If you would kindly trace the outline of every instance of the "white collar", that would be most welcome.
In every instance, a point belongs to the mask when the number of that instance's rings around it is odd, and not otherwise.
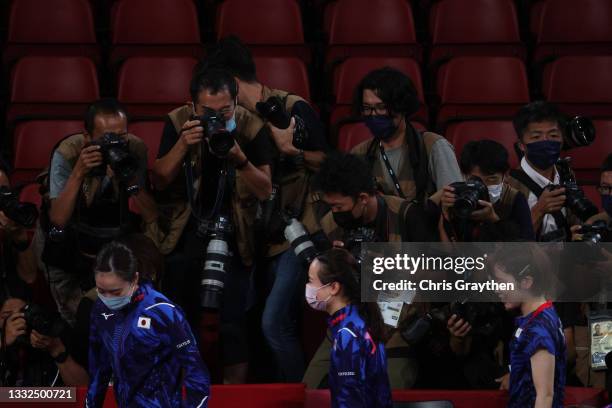
[[[554,177],[552,182],[547,178],[543,176],[534,169],[528,162],[524,156],[521,161],[521,168],[539,187],[544,188],[551,184],[560,184],[560,178],[555,165],[554,167]]]

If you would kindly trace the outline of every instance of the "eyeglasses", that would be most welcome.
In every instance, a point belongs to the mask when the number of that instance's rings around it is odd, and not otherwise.
[[[599,187],[598,185],[598,190],[601,195],[611,195],[612,193],[612,186],[608,186],[600,185]]]
[[[362,105],[361,110],[362,114],[366,116],[370,116],[373,112],[377,115],[385,115],[388,113],[388,109],[384,103],[380,103],[373,106],[367,105]]]

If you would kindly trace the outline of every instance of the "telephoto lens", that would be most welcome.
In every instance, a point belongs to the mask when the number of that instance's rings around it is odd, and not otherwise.
[[[201,288],[200,299],[202,308],[218,310],[221,307],[223,299],[223,293],[226,275],[229,271],[230,256],[229,243],[230,237],[233,229],[230,220],[220,215],[209,231],[210,239],[207,246],[204,264],[201,274]]]
[[[293,249],[296,256],[308,265],[315,259],[317,252],[314,243],[311,241],[310,236],[304,225],[295,218],[291,218],[288,223],[284,231],[284,236],[290,244]]]

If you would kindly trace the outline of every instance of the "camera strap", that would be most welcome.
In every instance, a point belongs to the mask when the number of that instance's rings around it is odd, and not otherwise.
[[[521,169],[514,169],[510,171],[510,176],[514,178],[520,182],[524,185],[539,199],[544,190],[542,187],[541,187],[534,181]],[[560,210],[552,213],[551,214],[553,217],[558,228],[566,231],[567,236],[571,236],[568,224],[565,216]]]
[[[400,185],[396,174],[391,165],[382,143],[382,141],[378,141],[379,145],[380,153],[388,173],[393,183],[398,194],[401,198],[406,199],[406,197]]]

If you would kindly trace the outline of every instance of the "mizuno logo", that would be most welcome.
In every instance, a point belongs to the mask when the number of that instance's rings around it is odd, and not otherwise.
[[[114,314],[110,314],[102,313],[101,315],[106,319],[104,320],[108,320],[109,317],[114,316]]]

